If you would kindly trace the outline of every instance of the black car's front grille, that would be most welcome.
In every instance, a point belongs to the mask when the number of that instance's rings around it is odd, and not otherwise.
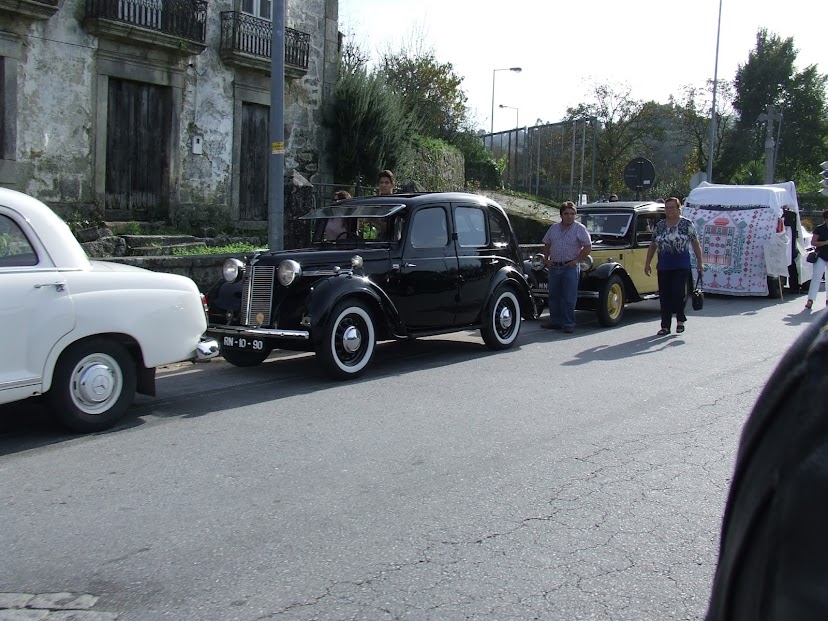
[[[276,266],[254,266],[247,267],[243,282],[241,310],[241,323],[248,326],[253,325],[271,326],[271,312],[273,300],[274,283]],[[260,322],[259,313],[263,318]]]

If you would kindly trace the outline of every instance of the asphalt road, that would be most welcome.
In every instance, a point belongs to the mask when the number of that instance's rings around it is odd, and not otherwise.
[[[801,296],[779,300],[708,297],[703,312],[691,314],[685,334],[659,338],[657,301],[628,307],[624,323],[615,329],[600,329],[590,313],[578,313],[579,328],[571,335],[541,330],[536,322],[524,322],[517,348],[501,353],[488,352],[476,332],[379,346],[374,364],[360,380],[334,384],[322,377],[311,355],[275,356],[256,369],[236,369],[219,360],[203,365],[177,365],[161,371],[157,399],[139,398],[125,422],[112,432],[86,436],[63,434],[39,403],[0,407],[0,593],[36,594],[66,592],[99,596],[93,609],[132,621],[179,620],[587,619],[636,621],[703,618],[716,557],[719,526],[741,426],[779,358],[811,320]]]

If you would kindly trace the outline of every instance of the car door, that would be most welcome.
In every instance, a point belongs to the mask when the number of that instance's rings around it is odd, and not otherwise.
[[[654,257],[653,269],[649,277],[645,274],[644,269],[648,248],[653,238],[653,233],[656,223],[665,216],[660,213],[639,213],[632,224],[635,228],[635,237],[629,252],[626,268],[639,294],[643,295],[656,292],[658,288],[657,271],[656,267],[657,259],[657,253]]]
[[[0,208],[0,310],[0,340],[2,347],[0,358],[0,402],[8,402],[23,398],[39,391],[46,358],[56,342],[74,327],[74,314],[66,275],[60,272],[25,221],[10,210]]]
[[[487,227],[487,207],[475,205],[454,204],[453,209],[455,235],[454,246],[457,254],[459,277],[459,295],[456,320],[458,325],[476,323],[485,304],[491,281],[505,260],[492,242]]]
[[[396,306],[403,322],[409,330],[439,329],[454,326],[457,303],[457,261],[450,238],[448,224],[449,218],[448,205],[431,205],[421,207],[412,213],[399,266],[395,268],[396,276],[390,279],[389,294]]]

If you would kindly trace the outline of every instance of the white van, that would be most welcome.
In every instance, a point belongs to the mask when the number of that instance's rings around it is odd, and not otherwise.
[[[782,257],[785,266],[794,265],[789,274],[797,281],[788,285],[797,288],[811,278],[812,266],[806,262],[803,249],[803,232],[794,183],[759,185],[722,185],[703,182],[691,191],[685,202],[682,215],[694,222],[699,237],[705,264],[703,283],[705,292],[739,296],[781,296],[781,285],[776,273],[769,276],[766,257],[775,243],[781,243],[780,232],[787,233],[787,249]]]

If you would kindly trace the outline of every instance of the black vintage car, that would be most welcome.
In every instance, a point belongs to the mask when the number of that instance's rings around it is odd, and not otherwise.
[[[277,252],[259,251],[245,264],[233,258],[224,264],[224,280],[216,284],[208,294],[208,333],[219,341],[223,358],[238,367],[261,364],[273,349],[314,351],[332,377],[351,378],[363,371],[373,356],[376,341],[418,337],[479,328],[486,346],[496,350],[509,348],[518,336],[521,319],[535,316],[529,285],[523,272],[518,244],[506,213],[499,205],[481,196],[462,193],[434,193],[353,199],[313,211],[301,218],[312,224],[312,244],[307,248]]]
[[[576,309],[594,310],[601,325],[609,327],[617,325],[622,319],[625,304],[658,297],[658,284],[656,270],[648,277],[644,272],[647,250],[652,240],[655,224],[665,217],[663,204],[648,201],[594,203],[578,207],[576,219],[587,227],[592,239],[592,251],[588,260],[582,264]],[[548,271],[544,264],[543,255],[536,255],[524,262],[524,269],[531,283],[533,297],[539,311],[548,301]]]

